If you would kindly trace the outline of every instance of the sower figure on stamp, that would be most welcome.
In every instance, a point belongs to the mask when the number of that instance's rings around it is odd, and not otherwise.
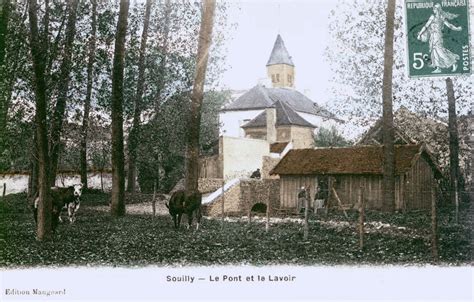
[[[441,68],[452,68],[452,72],[456,71],[458,67],[458,61],[461,57],[446,48],[443,39],[443,33],[445,33],[444,26],[445,26],[454,31],[461,31],[463,27],[454,25],[447,21],[457,18],[458,15],[444,11],[439,3],[434,5],[432,14],[429,19],[418,34],[417,39],[423,42],[429,41],[429,49],[431,56],[431,67],[436,69],[431,73],[440,73],[442,72]]]

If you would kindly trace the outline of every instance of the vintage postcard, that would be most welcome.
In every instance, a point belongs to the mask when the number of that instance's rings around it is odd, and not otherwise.
[[[197,0],[0,0],[0,301],[141,301],[277,300],[340,301],[394,300],[399,301],[473,301],[474,155],[473,0]]]

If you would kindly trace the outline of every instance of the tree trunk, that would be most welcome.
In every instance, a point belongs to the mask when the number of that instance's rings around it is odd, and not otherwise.
[[[38,191],[38,167],[39,169],[38,160],[38,151],[37,134],[36,130],[33,136],[33,144],[31,148],[31,167],[30,176],[29,193],[29,197],[32,198],[35,196]]]
[[[433,181],[432,188],[431,197],[432,201],[431,206],[431,239],[432,253],[433,261],[437,262],[439,257],[438,250],[438,234],[437,217],[437,213],[436,192],[436,186]]]
[[[6,48],[7,43],[6,42],[8,34],[8,28],[10,9],[10,0],[5,0],[0,8],[1,9],[0,14],[0,154],[2,154],[6,146],[6,130],[8,111],[8,99],[4,89],[7,84],[5,80],[6,76],[6,66],[5,61],[7,46]]]
[[[188,194],[198,191],[198,171],[199,167],[198,163],[199,153],[199,141],[201,117],[201,109],[203,97],[203,92],[205,80],[207,64],[209,56],[209,50],[211,42],[215,8],[216,4],[215,0],[203,0],[203,7],[199,37],[195,78],[193,88],[190,116],[188,126],[189,127],[188,134],[186,154],[186,190]]]
[[[447,92],[448,102],[448,111],[449,145],[449,149],[450,153],[449,157],[450,161],[450,198],[452,203],[455,204],[456,202],[456,193],[458,189],[459,181],[459,143],[457,123],[456,102],[454,92],[453,83],[451,78],[447,78],[446,81]]]
[[[39,39],[37,12],[38,8],[36,0],[29,0],[29,6],[30,42],[31,52],[33,61],[34,77],[34,83],[36,107],[35,117],[38,153],[38,161],[39,167],[38,171],[39,189],[39,199],[37,217],[37,240],[41,241],[50,239],[52,235],[52,223],[51,219],[52,209],[52,205],[50,197],[49,174],[49,161],[48,150],[47,127],[47,108],[44,59],[43,46]]]
[[[139,70],[136,92],[135,98],[133,123],[131,129],[129,136],[129,143],[128,148],[129,152],[128,173],[128,180],[127,191],[132,192],[136,192],[136,179],[137,171],[136,166],[137,150],[140,132],[140,121],[142,97],[144,92],[145,72],[146,47],[152,0],[147,0],[144,21],[144,25],[141,40],[138,71]]]
[[[129,0],[121,0],[120,5],[119,16],[117,25],[115,46],[113,66],[112,91],[112,184],[111,207],[111,212],[112,216],[123,216],[125,213],[124,192],[125,186],[124,157],[123,126],[123,86],[124,68],[125,42],[128,18],[129,4]]]
[[[79,0],[69,0],[68,3],[69,13],[66,31],[66,40],[64,50],[64,54],[60,70],[60,80],[58,89],[59,91],[57,101],[53,115],[52,120],[50,144],[51,169],[50,176],[50,185],[54,187],[56,177],[60,146],[60,139],[64,117],[67,97],[68,97],[69,84],[70,76],[72,52],[76,29],[76,13]]]
[[[87,81],[86,96],[84,104],[84,110],[83,121],[81,131],[80,159],[80,172],[81,182],[84,188],[88,188],[87,173],[87,142],[89,122],[89,116],[90,112],[92,91],[93,85],[96,44],[97,22],[97,0],[92,0],[91,32],[91,36],[89,42],[88,64],[87,67]]]
[[[392,93],[393,61],[394,22],[395,10],[395,0],[389,0],[387,8],[386,19],[385,45],[384,60],[383,91],[383,142],[384,146],[383,175],[383,199],[382,210],[388,212],[393,212],[395,208],[395,159],[394,136],[393,116]]]

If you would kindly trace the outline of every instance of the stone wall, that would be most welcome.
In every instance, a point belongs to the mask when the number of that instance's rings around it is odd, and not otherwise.
[[[228,180],[231,179],[244,176],[250,176],[257,168],[262,169],[262,156],[270,156],[270,147],[268,142],[264,140],[244,138],[221,137],[222,145],[220,152],[223,156],[223,162],[224,178]]]
[[[222,165],[222,157],[218,155],[213,156],[200,157],[199,160],[199,177],[202,178],[222,178],[222,174],[223,170]]]
[[[274,209],[279,208],[280,201],[279,180],[275,179],[270,179],[256,180],[251,179],[247,180],[243,180],[240,185],[241,189],[241,194],[240,209],[242,214],[246,215],[254,204],[261,203],[267,204],[270,199],[270,214],[273,214]]]
[[[241,212],[240,208],[241,208],[240,200],[241,190],[240,185],[236,185],[225,192],[224,201],[224,211],[226,216],[231,215],[240,215]],[[208,204],[203,206],[204,211],[204,215],[215,217],[221,216],[222,212],[222,196],[212,202]]]
[[[314,137],[313,130],[312,128],[293,126],[291,128],[291,138],[295,149],[312,148],[314,144]]]
[[[262,169],[262,173],[261,174],[263,179],[279,179],[279,176],[277,175],[270,175],[270,171],[276,166],[281,159],[279,158],[273,158],[268,156],[264,156],[263,159]]]
[[[222,187],[222,181],[224,181],[220,178],[200,178],[198,184],[198,188],[199,192],[204,193],[210,193],[215,191],[219,188]]]
[[[252,206],[257,203],[262,203],[267,204],[270,199],[270,215],[274,209],[279,208],[280,201],[279,190],[279,180],[271,179],[260,180],[254,179],[241,180],[240,185],[236,185],[230,189],[225,193],[224,206],[224,211],[226,216],[240,215],[247,215]],[[204,206],[204,214],[208,216],[217,217],[221,216],[222,212],[222,197],[220,197],[211,203]]]
[[[269,79],[272,79],[272,86],[277,88],[280,87],[289,87],[293,88],[295,79],[295,68],[292,66],[284,64],[275,64],[267,66],[267,74]]]

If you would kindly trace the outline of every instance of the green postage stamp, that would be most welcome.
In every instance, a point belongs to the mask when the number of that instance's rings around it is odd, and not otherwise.
[[[409,77],[418,77],[447,76],[467,74],[471,74],[471,68],[469,14],[469,4],[468,0],[405,0],[407,48]]]

